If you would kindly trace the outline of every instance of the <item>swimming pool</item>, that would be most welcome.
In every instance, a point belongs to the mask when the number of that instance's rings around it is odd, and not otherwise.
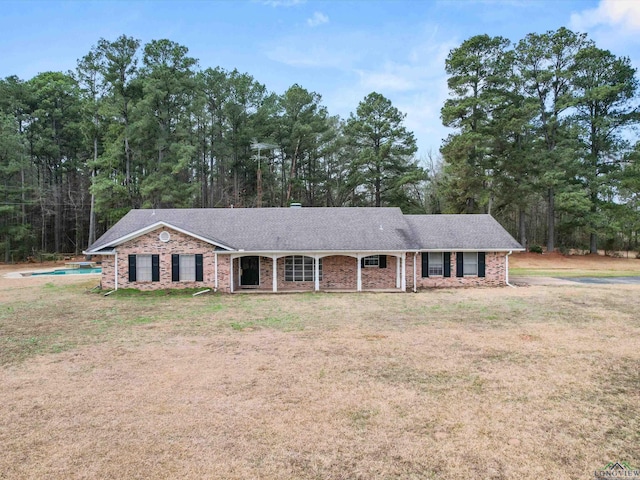
[[[87,274],[100,274],[103,270],[99,267],[95,268],[69,268],[57,269],[53,271],[43,272],[31,272],[30,276],[58,275],[64,275]]]

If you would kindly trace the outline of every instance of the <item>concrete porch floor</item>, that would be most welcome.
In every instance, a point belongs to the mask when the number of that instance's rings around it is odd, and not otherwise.
[[[310,290],[279,290],[275,293],[270,289],[242,288],[233,291],[233,294],[279,294],[300,293],[402,293],[402,290],[397,288],[381,289],[368,289],[357,292],[357,289],[322,289],[318,291]],[[410,289],[406,290],[410,292]]]

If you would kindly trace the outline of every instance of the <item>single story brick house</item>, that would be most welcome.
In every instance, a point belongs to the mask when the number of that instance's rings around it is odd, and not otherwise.
[[[142,290],[173,288],[207,288],[230,293],[255,290],[276,292],[291,291],[329,291],[333,290],[366,291],[376,290],[403,291],[432,287],[501,286],[508,284],[508,254],[524,249],[489,215],[404,215],[399,208],[310,208],[213,209],[133,209],[83,253],[102,257],[102,289],[134,288]]]

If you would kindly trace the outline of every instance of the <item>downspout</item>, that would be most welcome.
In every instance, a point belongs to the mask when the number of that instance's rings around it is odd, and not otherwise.
[[[115,266],[114,270],[115,274],[114,283],[115,290],[118,290],[118,255],[116,250],[114,248],[115,256]]]
[[[217,292],[218,288],[218,256],[217,252],[214,252],[214,292]]]
[[[515,286],[509,283],[509,257],[512,253],[512,250],[510,250],[505,257],[506,264],[505,268],[506,268],[505,274],[506,282],[505,282],[507,286],[514,288],[516,288]]]
[[[417,291],[417,268],[416,263],[417,257],[418,251],[414,252],[413,267],[413,292],[416,293]]]

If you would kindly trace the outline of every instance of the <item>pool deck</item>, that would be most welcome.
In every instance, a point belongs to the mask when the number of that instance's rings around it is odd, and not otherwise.
[[[10,272],[3,275],[3,278],[9,278],[13,279],[24,278],[33,278],[32,274],[35,273],[44,274],[51,273],[64,267],[56,266],[58,267],[47,268],[43,269],[25,270]],[[78,276],[80,275],[84,276],[101,275],[101,273],[98,272],[94,273],[67,273],[63,275],[74,275]],[[55,275],[51,275],[52,277]]]
[[[79,262],[67,262],[65,263],[65,267],[70,268],[77,269],[96,268],[97,262],[87,261],[81,261]]]

